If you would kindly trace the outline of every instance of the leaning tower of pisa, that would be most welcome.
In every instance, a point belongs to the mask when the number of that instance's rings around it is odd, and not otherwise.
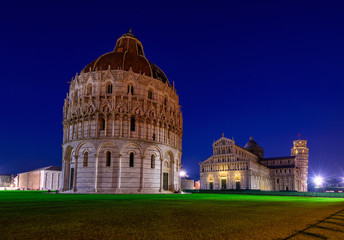
[[[291,150],[291,155],[296,157],[295,158],[295,164],[296,168],[300,169],[301,181],[300,191],[308,192],[307,191],[308,171],[309,150],[307,147],[307,140],[294,140],[293,142],[293,146]]]

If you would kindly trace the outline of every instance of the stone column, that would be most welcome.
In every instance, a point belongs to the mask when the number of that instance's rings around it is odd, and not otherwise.
[[[159,191],[162,192],[163,188],[163,158],[160,158],[160,187]]]
[[[156,141],[161,142],[160,131],[160,124],[161,123],[157,122],[155,131],[156,137]]]
[[[72,134],[71,139],[74,139],[74,122],[72,122]]]
[[[141,178],[140,191],[142,192],[144,189],[144,162],[145,156],[142,156],[141,159]]]
[[[74,170],[74,176],[73,183],[74,181],[73,190],[75,193],[77,190],[76,186],[77,184],[77,176],[78,160],[78,155],[75,155],[75,159]]]
[[[143,139],[147,140],[146,133],[146,118],[143,119],[143,124],[142,129],[143,127],[142,139]]]
[[[132,137],[131,136],[131,125],[130,127],[131,116],[128,115],[128,120],[127,118],[128,122],[127,120],[128,128],[128,138]]]
[[[83,139],[85,134],[84,133],[84,117],[82,120],[82,130],[81,128],[82,133],[81,135]]]
[[[115,117],[116,116],[112,115],[112,137],[114,137],[115,127]]]
[[[104,137],[108,136],[107,135],[107,132],[108,128],[107,130],[108,126],[108,116],[104,117],[105,121],[103,122],[105,123],[104,130]]]
[[[99,116],[100,115],[96,114],[95,119],[95,137],[98,137],[98,126]]]
[[[120,190],[121,180],[121,160],[122,154],[119,154],[118,163],[118,169],[117,184],[117,192],[121,191]]]
[[[91,135],[91,120],[89,115],[88,120],[88,137],[92,136]]]
[[[120,133],[119,137],[123,137],[123,134],[122,129],[123,131],[122,125],[123,121],[123,117],[121,114],[119,117],[119,133]]]
[[[61,180],[62,186],[60,187],[62,191],[65,191],[65,173],[66,171],[65,166],[65,162],[66,161],[62,160],[62,167]]]
[[[94,176],[95,176],[94,182],[95,181],[94,185],[95,189],[95,192],[97,192],[97,188],[98,176],[98,154],[94,154],[95,160],[95,172]]]
[[[175,175],[174,177],[175,173],[175,162],[173,158],[170,163],[172,177],[171,175],[171,191],[174,192],[175,190],[175,184],[174,179]]]

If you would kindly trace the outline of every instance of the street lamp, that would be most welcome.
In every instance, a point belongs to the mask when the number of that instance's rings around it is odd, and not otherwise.
[[[180,173],[180,177],[185,177],[186,175],[186,171],[185,170],[181,170]]]
[[[313,180],[316,187],[317,188],[319,188],[323,183],[323,177],[319,176],[316,176]]]

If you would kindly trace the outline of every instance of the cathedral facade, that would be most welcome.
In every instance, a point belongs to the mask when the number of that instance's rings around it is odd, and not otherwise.
[[[181,168],[181,152],[183,128],[183,121],[181,109],[175,87],[171,84],[162,70],[146,58],[142,44],[130,31],[119,38],[113,51],[101,56],[89,64],[71,80],[70,88],[64,103],[63,114],[63,123],[62,192],[96,192],[119,193],[167,193],[180,191],[181,182],[179,173]]]
[[[200,163],[200,173],[201,189],[215,190],[228,189],[242,189],[272,191],[300,191],[307,192],[308,168],[308,161],[309,151],[306,140],[297,140],[293,141],[293,145],[290,156],[269,158],[264,158],[264,150],[251,137],[244,147],[237,146],[234,140],[223,136],[213,143],[213,155],[206,160]]]

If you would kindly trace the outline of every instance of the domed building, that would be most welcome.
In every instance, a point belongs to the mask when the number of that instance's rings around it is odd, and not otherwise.
[[[200,188],[204,190],[247,189],[252,190],[275,191],[307,191],[309,150],[307,146],[307,140],[294,140],[290,156],[284,156],[268,158],[264,158],[264,149],[251,137],[243,148],[236,144],[234,139],[225,138],[223,134],[222,137],[213,143],[213,155],[204,161],[200,163]]]
[[[253,139],[253,137],[250,137],[250,140],[245,144],[244,149],[245,149],[259,157],[262,158],[264,157],[264,149],[259,146]]]
[[[174,87],[161,69],[146,58],[142,43],[130,31],[119,38],[113,51],[102,55],[89,64],[71,80],[70,88],[64,103],[63,112],[63,143],[62,192],[95,192],[118,193],[168,193],[180,191],[181,148],[183,129],[181,108],[179,104],[179,98]]]

